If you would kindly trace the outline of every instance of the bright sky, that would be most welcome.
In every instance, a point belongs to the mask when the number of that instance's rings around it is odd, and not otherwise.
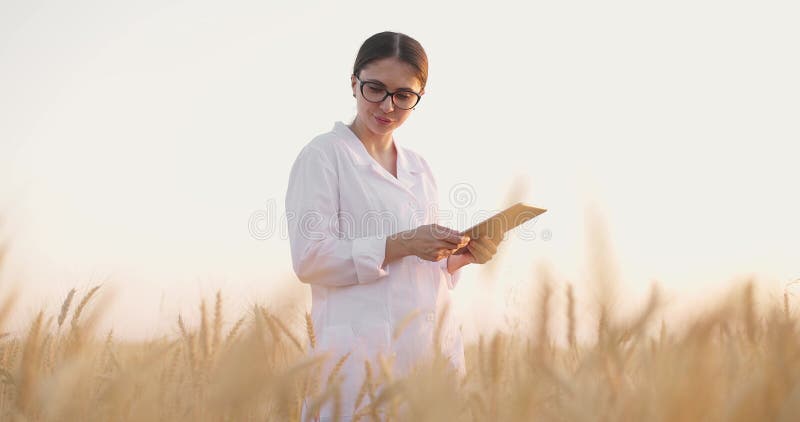
[[[304,297],[309,289],[294,279],[282,215],[289,169],[300,149],[317,134],[330,130],[336,120],[349,122],[356,112],[348,81],[355,54],[365,38],[384,29],[405,32],[423,43],[431,63],[426,97],[395,135],[398,142],[425,155],[437,176],[443,209],[461,212],[471,221],[480,210],[497,210],[509,196],[550,211],[524,227],[536,239],[514,237],[502,246],[491,284],[479,268],[466,268],[463,282],[454,293],[466,326],[482,327],[473,311],[486,304],[499,319],[509,291],[535,285],[532,268],[549,261],[557,280],[572,282],[580,292],[589,292],[586,223],[594,208],[603,217],[626,299],[638,303],[654,279],[677,297],[701,297],[731,283],[740,275],[755,274],[772,289],[800,277],[798,168],[795,144],[800,140],[800,31],[798,6],[791,1],[625,1],[493,2],[489,5],[435,2],[374,3],[304,2],[4,1],[0,4],[0,203],[12,249],[2,275],[1,293],[16,284],[23,290],[15,321],[20,328],[42,305],[54,314],[70,287],[85,290],[102,281],[118,290],[104,322],[122,336],[143,337],[174,330],[177,313],[194,314],[200,299],[222,289],[231,321],[253,302],[273,303],[289,291]],[[247,227],[252,215],[272,215],[271,233],[258,240]],[[465,208],[449,200],[452,189],[474,191],[473,205]]]

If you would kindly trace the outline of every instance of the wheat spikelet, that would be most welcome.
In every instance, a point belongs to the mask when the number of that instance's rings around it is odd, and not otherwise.
[[[187,329],[182,318],[182,314],[178,314],[178,324],[181,335],[185,342],[187,350],[187,355],[188,357],[189,350],[191,347],[191,340]]]
[[[380,366],[382,376],[387,387],[381,394],[385,394],[389,401],[389,410],[386,416],[388,420],[395,420],[397,415],[398,395],[395,391],[396,384],[394,384],[395,377],[392,368],[392,363],[381,353],[378,354],[378,362]]]
[[[538,359],[543,362],[548,356],[547,352],[549,348],[549,339],[550,337],[548,332],[550,312],[549,306],[552,293],[551,283],[549,273],[544,266],[540,268],[540,276],[543,281],[541,287],[541,292],[539,298],[537,323],[536,342],[536,350],[538,355]]]
[[[303,397],[306,398],[315,397],[317,394],[319,389],[319,385],[320,371],[309,371],[306,375],[304,384]]]
[[[328,400],[335,399],[335,395],[338,389],[333,386],[328,386],[322,394],[314,398],[310,403],[307,408],[307,413],[305,421],[308,422],[318,421],[321,408]],[[338,412],[341,413],[341,409],[339,407]],[[333,410],[336,412],[336,409]]]
[[[208,360],[210,353],[210,346],[211,348],[210,339],[209,324],[207,312],[205,299],[202,299],[200,306],[201,322],[198,341],[199,339],[202,354],[201,358],[202,362],[206,362]]]
[[[72,288],[68,293],[65,299],[62,304],[60,312],[57,320],[59,329],[61,327],[67,315],[72,301],[76,292],[76,288]]]
[[[411,323],[414,319],[421,315],[421,311],[419,309],[415,309],[407,314],[407,315],[398,322],[393,331],[392,340],[395,341],[398,339]]]
[[[163,374],[162,381],[164,382],[163,385],[172,380],[176,371],[178,359],[181,351],[180,347],[175,347],[168,365],[166,365]]]
[[[434,350],[434,355],[438,361],[442,356],[442,334],[444,327],[445,322],[448,317],[450,306],[450,302],[446,302],[443,306],[434,330],[433,337],[433,341],[432,345]]]
[[[43,354],[44,358],[42,367],[44,368],[45,372],[50,373],[52,369],[53,365],[53,359],[51,359],[51,355],[50,351],[54,349],[52,342],[52,335],[49,333],[47,333],[42,343]]]
[[[757,319],[755,307],[754,290],[753,282],[749,282],[745,287],[742,298],[743,302],[744,312],[743,316],[747,338],[751,343],[755,344],[757,339],[756,335],[757,325],[756,319]]]
[[[242,326],[245,321],[246,317],[241,317],[234,325],[227,335],[224,343],[226,348],[231,346],[230,345],[234,338],[235,339],[238,332]]]
[[[783,296],[783,306],[784,316],[787,321],[790,319],[789,303],[788,292],[784,291]]]
[[[106,373],[111,372],[112,360],[111,354],[111,350],[113,339],[113,328],[108,332],[104,346],[103,353],[101,361],[102,369],[100,369]]]
[[[368,378],[365,376],[358,393],[357,394],[353,409],[352,409],[354,413],[358,413],[357,410],[359,409],[362,402],[367,392],[368,384]]]
[[[73,317],[71,323],[73,327],[78,326],[78,321],[82,312],[84,308],[92,297],[99,289],[102,285],[97,285],[90,290],[82,299],[79,303],[74,312]]]
[[[10,365],[8,365],[8,360],[10,353],[10,346],[11,348],[10,342],[4,342],[0,348],[0,368],[6,368]]]
[[[327,382],[329,390],[332,390],[333,407],[332,411],[333,415],[333,420],[336,421],[341,419],[342,410],[341,397],[341,380],[339,376],[342,368],[347,360],[350,356],[352,352],[348,352],[340,358],[334,366],[328,378]]]
[[[29,417],[33,417],[33,412],[34,389],[37,381],[40,353],[40,347],[39,338],[42,326],[43,316],[43,311],[40,311],[30,326],[23,350],[19,383],[17,394],[17,408],[25,415]]]
[[[178,324],[181,335],[184,339],[188,337],[188,332],[183,321],[182,316],[180,313],[178,316]]]
[[[491,343],[489,357],[491,361],[489,366],[491,383],[494,385],[498,383],[501,378],[504,360],[503,359],[504,349],[503,347],[504,343],[502,334],[498,331],[494,336]]]
[[[193,372],[198,368],[197,345],[196,339],[194,333],[189,333],[184,323],[181,315],[179,313],[178,318],[178,323],[182,338],[183,338],[185,343],[188,363],[191,370]]]
[[[221,339],[222,335],[222,326],[223,322],[222,309],[222,299],[221,292],[219,289],[216,294],[215,306],[214,315],[214,326],[213,333],[212,350],[214,354],[216,354],[220,346]]]
[[[381,353],[379,353],[378,358],[378,362],[381,370],[381,374],[383,378],[387,384],[394,382],[394,374],[392,368],[392,364],[393,360],[386,357]]]
[[[272,338],[276,343],[280,342],[279,329],[276,323],[273,319],[269,313],[265,308],[259,306],[256,308],[257,316],[260,315],[260,320],[266,323],[267,327],[270,331],[270,334]]]
[[[478,371],[482,380],[484,385],[488,384],[489,377],[488,370],[486,362],[487,360],[485,348],[485,339],[484,334],[480,334],[478,344],[478,354],[477,358],[478,364]]]
[[[14,289],[11,293],[7,295],[0,306],[0,329],[4,325],[5,321],[11,312],[19,294],[18,290]]]
[[[308,337],[309,342],[311,349],[316,349],[316,336],[313,321],[310,314],[307,311],[305,314],[306,329]]]
[[[608,310],[605,306],[601,306],[600,313],[597,324],[597,339],[598,345],[605,345],[608,329]]]
[[[21,343],[17,340],[15,339],[12,344],[9,354],[8,367],[12,366],[16,363],[19,352],[20,346]]]
[[[268,319],[274,322],[277,326],[291,341],[299,351],[303,351],[303,348],[299,340],[288,328],[280,319],[274,316],[269,314],[265,314]]]
[[[187,345],[187,350],[189,362],[190,367],[193,373],[199,368],[199,359],[198,354],[196,337],[195,333],[190,333],[186,339]]]
[[[348,352],[341,357],[337,362],[329,375],[328,380],[328,384],[333,384],[336,380],[342,368],[347,360],[350,356],[352,352]]]
[[[577,347],[575,326],[576,322],[575,317],[575,301],[572,284],[568,284],[567,289],[567,334],[568,344],[571,349],[575,351]]]
[[[643,335],[645,329],[651,317],[656,311],[660,305],[660,294],[657,285],[653,284],[647,304],[643,310],[630,326],[625,329],[621,334],[619,338],[619,342],[623,342],[628,340],[634,336],[639,336]],[[632,352],[633,348],[632,349],[628,352]]]
[[[373,421],[379,420],[377,409],[375,405],[376,401],[376,392],[374,383],[372,381],[373,379],[371,366],[368,360],[364,360],[365,368],[365,381],[367,384],[367,391],[370,402],[368,405],[369,406],[370,416]]]
[[[159,378],[160,381],[158,386],[159,390],[158,398],[159,416],[159,420],[169,420],[167,415],[171,414],[174,409],[172,407],[173,401],[168,399],[171,391],[171,387],[174,385],[173,381],[181,348],[180,346],[181,340],[179,339],[171,343],[172,346],[176,346],[170,356],[169,360],[163,366]]]
[[[265,338],[264,327],[266,325],[272,333],[273,339],[277,338],[277,329],[273,327],[274,323],[267,319],[264,311],[257,305],[253,305],[253,334],[262,352],[271,360],[274,354],[273,352],[276,348],[270,348]]]

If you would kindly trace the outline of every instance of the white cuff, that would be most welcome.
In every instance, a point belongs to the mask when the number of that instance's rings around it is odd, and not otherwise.
[[[448,270],[447,265],[449,259],[449,255],[448,257],[439,261],[441,270],[442,270],[445,276],[449,289],[453,289],[457,284],[460,279],[461,275],[461,268],[457,269],[452,275]]]
[[[370,236],[353,239],[352,248],[352,254],[356,272],[358,285],[373,282],[380,278],[389,274],[387,270],[382,267],[385,258],[387,238],[380,236]]]

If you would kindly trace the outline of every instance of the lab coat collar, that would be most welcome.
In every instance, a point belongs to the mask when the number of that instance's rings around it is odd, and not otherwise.
[[[413,157],[411,152],[399,144],[396,139],[392,138],[398,153],[397,162],[397,167],[398,177],[396,178],[392,175],[384,168],[371,156],[362,142],[348,126],[343,121],[337,121],[334,125],[333,131],[342,136],[352,148],[355,153],[354,158],[357,165],[366,167],[370,167],[376,172],[392,182],[398,185],[413,195],[410,190],[413,185],[419,180],[415,175],[424,171],[421,165],[417,159]]]

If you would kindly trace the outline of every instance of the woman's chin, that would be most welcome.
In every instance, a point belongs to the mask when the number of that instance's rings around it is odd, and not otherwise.
[[[385,134],[390,133],[393,129],[393,125],[391,126],[384,126],[376,124],[371,124],[370,128],[374,133],[379,134]]]

